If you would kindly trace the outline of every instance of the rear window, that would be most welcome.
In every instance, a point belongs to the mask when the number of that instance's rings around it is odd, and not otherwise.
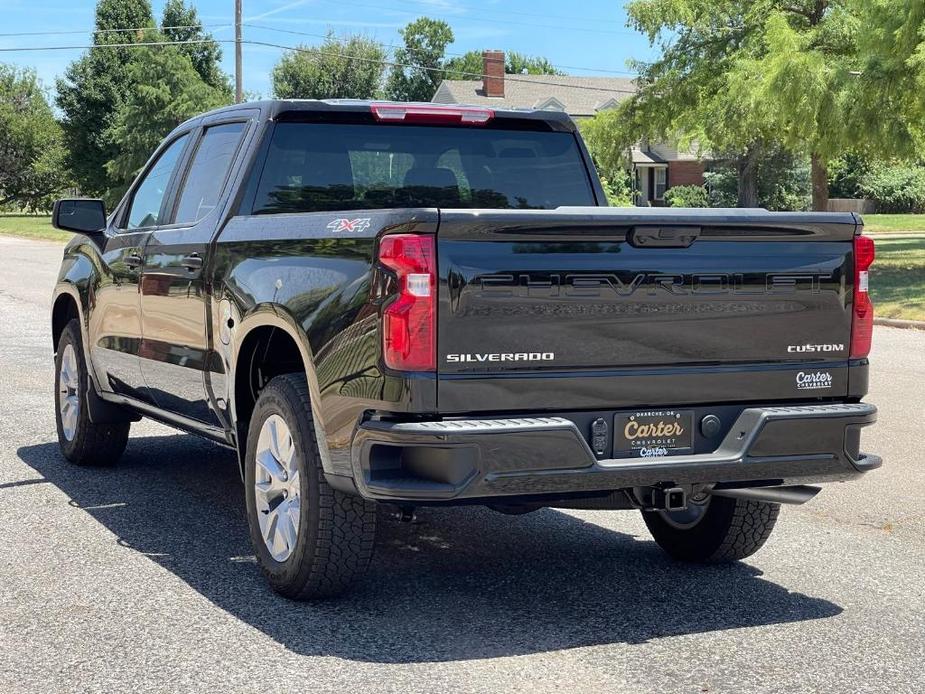
[[[563,206],[594,206],[596,201],[573,133],[506,130],[457,127],[397,126],[349,124],[287,123],[277,123],[255,197],[254,214],[410,207],[548,209]]]

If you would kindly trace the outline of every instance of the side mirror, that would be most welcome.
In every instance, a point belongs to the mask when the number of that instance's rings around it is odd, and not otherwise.
[[[90,234],[104,231],[106,224],[106,217],[104,201],[97,199],[63,199],[55,201],[52,218],[52,225],[58,229],[79,233]]]

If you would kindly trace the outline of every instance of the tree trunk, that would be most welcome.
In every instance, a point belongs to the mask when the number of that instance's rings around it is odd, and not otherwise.
[[[737,206],[741,208],[752,208],[758,206],[757,180],[756,174],[757,156],[755,148],[749,148],[743,155],[738,158],[736,163],[737,171],[737,189],[738,197]]]
[[[811,158],[812,203],[812,209],[815,211],[826,211],[828,206],[829,196],[829,192],[827,174],[827,163],[818,153],[812,153]]]

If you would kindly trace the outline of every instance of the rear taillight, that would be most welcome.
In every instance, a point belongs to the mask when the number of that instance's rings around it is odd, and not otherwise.
[[[436,312],[435,308],[436,274],[435,244],[433,236],[409,234],[385,235],[381,240],[379,248],[379,262],[396,273],[399,291],[398,296],[383,309],[383,352],[385,365],[391,369],[403,371],[433,371],[436,367]]]
[[[381,122],[430,124],[453,125],[483,125],[494,119],[494,110],[484,108],[418,104],[382,103],[373,103],[370,108],[375,119]]]
[[[868,292],[869,280],[869,269],[875,258],[874,240],[870,237],[861,235],[854,238],[854,262],[855,266],[852,329],[850,354],[851,358],[860,358],[867,357],[871,348],[874,314],[874,308]]]

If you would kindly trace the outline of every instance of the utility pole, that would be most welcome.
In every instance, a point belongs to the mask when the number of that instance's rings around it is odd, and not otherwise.
[[[235,0],[235,103],[241,103],[243,100],[243,82],[242,59],[242,0]]]

